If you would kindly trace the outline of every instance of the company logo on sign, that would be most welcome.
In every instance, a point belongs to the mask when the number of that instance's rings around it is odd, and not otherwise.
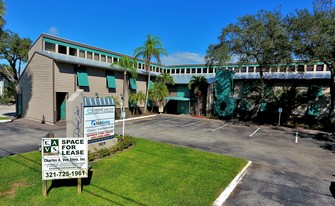
[[[111,123],[111,121],[109,120],[92,120],[91,122],[91,126],[101,126],[110,125]]]
[[[44,140],[43,148],[43,152],[47,155],[58,155],[59,151],[59,144],[58,139],[54,140]]]

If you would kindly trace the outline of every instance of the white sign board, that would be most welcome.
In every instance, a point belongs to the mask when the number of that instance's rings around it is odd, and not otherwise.
[[[92,143],[102,141],[113,138],[114,136],[115,111],[115,106],[99,106],[97,107],[84,107],[84,137],[87,137],[89,143]]]
[[[282,112],[282,108],[278,108],[278,112],[281,113]]]
[[[42,138],[42,180],[64,179],[73,178],[88,178],[88,149],[87,138]]]

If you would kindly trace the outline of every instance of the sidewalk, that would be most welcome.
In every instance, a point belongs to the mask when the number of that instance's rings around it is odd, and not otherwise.
[[[15,117],[16,111],[16,106],[15,104],[13,105],[0,105],[0,116],[10,117],[11,118]]]

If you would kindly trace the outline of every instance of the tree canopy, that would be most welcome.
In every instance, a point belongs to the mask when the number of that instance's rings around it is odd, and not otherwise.
[[[5,7],[4,0],[0,0],[0,30],[1,32],[4,25],[5,25],[5,21],[4,17],[5,13]]]

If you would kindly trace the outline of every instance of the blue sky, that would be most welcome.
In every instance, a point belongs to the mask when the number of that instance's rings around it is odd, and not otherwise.
[[[93,1],[79,0],[5,0],[7,11],[5,17],[7,23],[5,28],[17,33],[22,37],[28,37],[35,41],[43,32],[71,40],[128,55],[132,55],[135,48],[140,46],[144,43],[147,33],[160,37],[164,49],[168,52],[169,56],[162,58],[162,62],[167,65],[176,64],[203,63],[203,58],[209,44],[216,43],[221,30],[230,23],[234,23],[238,17],[248,14],[255,14],[259,9],[271,10],[279,7],[285,15],[297,9],[312,9],[312,0],[186,0],[104,0],[97,0]]]

